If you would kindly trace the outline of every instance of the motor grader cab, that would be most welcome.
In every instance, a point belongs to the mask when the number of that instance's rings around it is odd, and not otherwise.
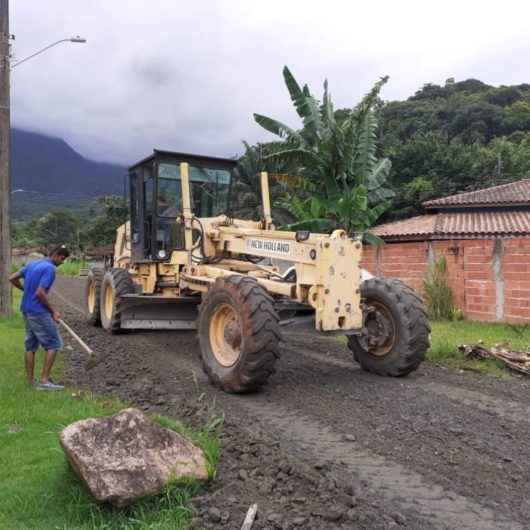
[[[86,285],[86,308],[88,320],[112,333],[130,329],[198,329],[202,366],[213,383],[226,391],[241,392],[252,390],[266,383],[280,354],[279,345],[282,327],[310,324],[317,332],[346,335],[354,357],[364,369],[383,375],[405,375],[418,367],[429,345],[429,327],[421,301],[413,291],[397,280],[371,279],[361,283],[361,240],[337,229],[331,234],[317,234],[306,231],[292,232],[276,230],[272,222],[267,173],[260,173],[263,213],[259,220],[233,219],[228,215],[231,183],[236,165],[234,160],[154,150],[153,155],[130,167],[130,221],[118,229],[112,267],[90,269]],[[283,275],[273,264],[275,258],[293,264],[288,273]]]

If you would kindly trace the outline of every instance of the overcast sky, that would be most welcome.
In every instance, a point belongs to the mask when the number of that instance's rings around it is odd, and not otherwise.
[[[53,41],[76,34],[87,38],[88,44],[62,44],[12,70],[13,125],[63,138],[85,157],[129,164],[147,155],[154,147],[229,157],[242,152],[241,139],[253,142],[270,138],[251,118],[254,111],[298,125],[280,71],[287,64],[299,82],[307,82],[319,98],[322,92],[322,82],[327,76],[336,108],[353,106],[381,75],[391,76],[382,95],[384,99],[405,99],[426,82],[443,83],[449,76],[459,80],[473,77],[494,85],[530,82],[530,6],[526,0],[435,0],[326,1],[270,0],[197,0],[193,2],[174,0],[11,0],[11,32],[17,36],[12,47],[16,62]]]

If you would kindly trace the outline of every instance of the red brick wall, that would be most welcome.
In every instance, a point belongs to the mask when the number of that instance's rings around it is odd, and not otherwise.
[[[468,318],[477,320],[490,321],[500,320],[515,323],[530,323],[530,237],[520,237],[494,241],[485,239],[398,243],[388,243],[378,248],[370,246],[365,247],[362,266],[377,276],[399,278],[421,293],[429,265],[442,256],[446,258],[448,277],[453,293],[456,306],[460,308]]]

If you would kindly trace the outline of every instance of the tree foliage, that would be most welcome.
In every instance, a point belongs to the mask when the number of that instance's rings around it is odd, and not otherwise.
[[[342,227],[350,232],[363,232],[372,225],[387,208],[394,193],[386,184],[391,162],[387,159],[377,157],[376,133],[378,124],[374,110],[381,88],[387,81],[387,77],[380,79],[359,104],[345,112],[341,120],[337,119],[326,80],[322,101],[316,99],[306,84],[302,88],[286,66],[283,71],[284,81],[295,109],[302,122],[301,129],[294,129],[279,121],[260,114],[254,114],[255,121],[265,129],[279,137],[279,141],[268,143],[265,159],[280,162],[292,175],[301,176],[301,185],[289,188],[284,205],[298,221],[286,228],[326,232]]]
[[[232,215],[237,218],[259,220],[263,215],[262,207],[260,173],[267,170],[269,177],[270,195],[273,218],[280,224],[291,222],[293,218],[281,204],[281,199],[285,193],[287,185],[285,181],[289,178],[286,174],[285,168],[280,161],[268,158],[269,144],[257,144],[251,147],[247,142],[243,142],[245,149],[244,154],[239,158],[232,184],[231,195],[231,205]]]
[[[391,212],[385,216],[387,220],[420,213],[422,200],[476,189],[511,181],[530,176],[530,85],[492,87],[474,78],[459,82],[449,79],[444,86],[427,84],[408,100],[389,102],[381,105],[379,115],[380,155],[388,157],[392,162],[391,181],[398,192]]]
[[[62,209],[54,209],[41,217],[32,219],[28,221],[14,223],[12,227],[13,246],[27,245],[32,246],[38,246],[44,249],[60,244],[65,244],[76,253],[80,253],[88,247],[107,244],[115,242],[116,228],[124,223],[128,216],[128,204],[124,198],[117,196],[106,196],[98,199],[86,214],[81,214],[72,210]]]

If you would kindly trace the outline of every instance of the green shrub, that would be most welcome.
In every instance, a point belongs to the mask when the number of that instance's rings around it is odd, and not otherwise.
[[[447,266],[445,257],[441,257],[430,269],[427,277],[424,281],[423,285],[428,313],[430,318],[434,320],[441,320],[439,319],[451,320],[456,316],[457,312],[454,306],[452,292],[448,282],[447,273]]]
[[[88,268],[88,262],[85,260],[77,258],[69,258],[57,269],[58,273],[67,276],[78,276],[81,268]]]

